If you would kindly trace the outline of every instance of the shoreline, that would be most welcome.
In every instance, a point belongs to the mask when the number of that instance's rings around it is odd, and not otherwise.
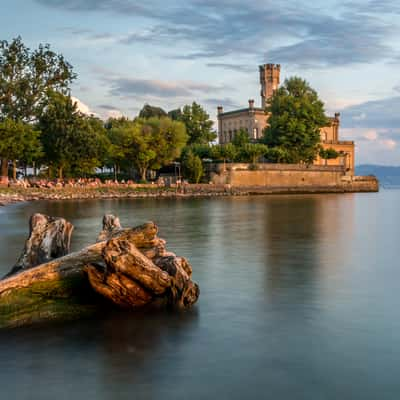
[[[22,188],[10,187],[0,188],[0,206],[5,206],[17,203],[44,200],[77,200],[100,199],[132,199],[155,198],[180,198],[241,196],[260,195],[287,194],[312,194],[335,193],[378,192],[380,189],[373,187],[355,187],[351,185],[296,187],[266,187],[250,186],[246,187],[242,186],[233,187],[229,185],[221,185],[200,184],[196,185],[187,185],[179,188],[169,187],[150,187],[153,185],[147,185],[132,187],[92,187],[56,188],[52,189],[44,188]]]

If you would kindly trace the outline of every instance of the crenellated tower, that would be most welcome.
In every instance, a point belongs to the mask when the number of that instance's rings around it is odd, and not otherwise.
[[[264,64],[259,67],[260,72],[261,94],[261,106],[264,110],[269,100],[272,96],[275,90],[279,87],[280,79],[280,64],[274,64],[268,63],[270,64]]]

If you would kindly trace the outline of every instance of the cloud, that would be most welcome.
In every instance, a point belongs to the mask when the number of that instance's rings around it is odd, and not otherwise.
[[[227,63],[207,63],[206,65],[209,67],[213,68],[217,68],[239,72],[246,72],[244,73],[254,72],[254,67],[252,67],[248,65],[243,65]]]
[[[238,103],[232,99],[228,98],[209,98],[204,100],[204,103],[211,106],[215,108],[219,106],[223,106],[225,108],[231,109],[235,109],[240,108],[240,105],[236,104]]]
[[[361,113],[361,114],[353,116],[352,119],[355,121],[360,121],[365,120],[367,116],[366,113]]]
[[[338,17],[324,16],[317,16],[315,21],[310,22],[307,33],[303,39],[293,44],[281,46],[270,51],[268,55],[271,60],[298,65],[304,68],[312,68],[316,66],[326,67],[331,66],[340,66],[358,63],[365,63],[379,61],[386,57],[392,58],[392,50],[383,39],[390,33],[392,26],[375,17],[369,16],[362,16],[355,14],[346,14]]]
[[[96,107],[102,109],[107,110],[118,110],[118,108],[108,104],[101,104]]]
[[[95,11],[111,12],[121,14],[128,14],[151,15],[151,1],[146,1],[147,7],[141,4],[136,1],[126,0],[67,0],[69,1],[61,0],[34,0],[38,3],[42,5],[57,9],[62,9],[74,12],[97,12]]]
[[[363,135],[363,136],[366,140],[373,141],[377,140],[378,136],[378,134],[376,130],[367,130]]]
[[[104,120],[106,120],[110,118],[119,118],[123,116],[122,112],[119,108],[109,104],[101,104],[99,105],[95,108],[100,110],[99,113]]]
[[[393,139],[382,139],[381,141],[380,139],[380,144],[385,148],[389,150],[394,150],[392,149],[396,148],[397,144]]]
[[[115,78],[106,78],[111,87],[110,94],[114,96],[125,97],[148,96],[154,96],[163,98],[176,97],[186,97],[200,93],[220,92],[223,88],[213,85],[205,84],[189,81],[165,81],[145,79],[138,79],[118,77]]]
[[[374,62],[392,58],[394,53],[386,39],[394,28],[389,21],[372,15],[362,15],[354,7],[337,7],[334,13],[303,4],[299,7],[296,1],[278,2],[273,0],[253,1],[245,4],[238,0],[189,0],[185,2],[171,0],[167,7],[159,0],[149,0],[145,3],[134,0],[34,0],[39,4],[56,9],[61,9],[73,12],[93,12],[112,13],[131,20],[147,19],[146,28],[115,38],[118,43],[128,45],[139,42],[157,44],[169,49],[171,57],[178,59],[219,58],[226,56],[249,56],[256,60],[286,63],[308,68],[316,68]],[[212,66],[239,70],[243,67],[223,62],[214,62]],[[380,7],[377,1],[370,1],[372,7]]]
[[[400,3],[396,0],[370,0],[362,3],[358,3],[352,2],[346,3],[346,7],[351,10],[353,10],[363,14],[377,14],[375,13],[384,14],[393,14],[400,13]]]
[[[77,98],[72,96],[71,97],[72,101],[76,104],[79,111],[84,114],[89,115],[96,114],[91,111],[90,107]]]
[[[356,164],[370,163],[373,164],[398,165],[399,164],[400,154],[399,152],[400,148],[398,144],[400,140],[400,130],[380,129],[350,128],[342,128],[340,134],[341,138],[344,140],[354,140],[356,145]]]
[[[400,128],[400,96],[396,96],[394,97],[365,102],[360,104],[347,107],[341,110],[342,120],[342,126],[348,128],[383,128],[396,129]]]

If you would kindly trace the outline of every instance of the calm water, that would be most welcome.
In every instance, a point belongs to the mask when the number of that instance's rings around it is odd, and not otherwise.
[[[170,249],[189,258],[194,268],[194,278],[201,286],[201,297],[196,307],[187,313],[133,314],[118,314],[98,320],[0,332],[0,399],[229,399],[400,399],[400,327],[399,308],[400,190],[369,194],[252,197],[222,199],[41,202],[0,208],[0,273],[7,272],[21,250],[27,231],[28,218],[35,211],[68,218],[76,225],[72,247],[77,249],[93,241],[101,227],[101,215],[111,212],[118,214],[125,227],[153,219],[160,227],[160,235],[166,239]]]

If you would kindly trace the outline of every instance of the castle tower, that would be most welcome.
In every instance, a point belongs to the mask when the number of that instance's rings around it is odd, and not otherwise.
[[[274,92],[278,87],[280,82],[280,64],[264,64],[259,67],[260,72],[261,94],[261,106],[264,110],[269,100],[272,96]]]

